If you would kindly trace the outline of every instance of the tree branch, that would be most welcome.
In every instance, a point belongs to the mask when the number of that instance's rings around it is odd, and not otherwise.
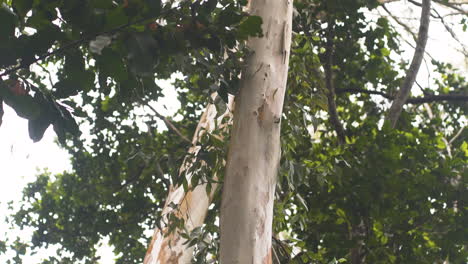
[[[450,94],[446,94],[444,95],[431,95],[423,97],[415,98],[411,98],[407,99],[406,103],[415,104],[420,104],[433,102],[446,101],[453,101],[468,102],[468,95]]]
[[[191,145],[192,143],[191,141],[178,130],[169,119],[159,113],[155,108],[148,104],[145,105],[148,106],[158,118],[162,120],[168,128],[169,129],[176,133],[180,138]]]
[[[392,127],[395,127],[401,113],[404,105],[410,95],[411,89],[414,83],[422,61],[424,55],[425,47],[427,42],[428,34],[429,21],[431,8],[430,7],[430,0],[423,0],[423,5],[421,14],[420,25],[418,36],[418,40],[416,44],[415,52],[410,66],[406,74],[406,77],[402,85],[391,106],[386,119],[390,122]]]
[[[464,55],[466,57],[468,56],[468,52],[465,47],[465,45],[458,37],[449,25],[448,26],[446,22],[444,19],[439,13],[436,9],[433,9],[434,13],[435,11],[436,16],[441,22],[442,24],[449,33],[454,40],[459,43],[462,49],[461,51]]]
[[[330,117],[330,121],[334,128],[337,133],[339,144],[343,144],[346,142],[344,129],[339,119],[336,108],[335,95],[335,88],[333,78],[333,72],[332,68],[333,64],[333,52],[334,46],[333,42],[334,34],[333,30],[334,24],[332,20],[333,19],[329,19],[328,24],[327,34],[327,38],[324,67],[325,73],[325,82],[326,88],[328,92],[326,93],[328,102],[328,108]]]
[[[405,101],[405,104],[420,104],[434,102],[447,101],[451,101],[468,102],[468,95],[456,94],[446,94],[442,95],[427,95],[423,97],[419,97],[409,98]],[[373,91],[364,89],[356,88],[348,88],[344,89],[340,89],[336,90],[336,94],[349,93],[359,93],[379,95],[389,100],[395,100],[395,97],[380,91]]]
[[[459,6],[463,5],[468,4],[468,2],[460,2],[458,3],[441,0],[433,0],[438,4],[443,5],[450,8],[455,10],[465,15],[467,15],[468,14],[468,10],[464,10],[463,8],[459,7]]]
[[[394,21],[405,29],[412,37],[414,41],[417,41],[417,38],[415,34],[408,25],[404,23],[401,21],[388,10],[385,5],[382,5],[382,7],[386,12]]]
[[[379,95],[389,100],[394,100],[394,96],[392,96],[383,92],[378,91],[374,91],[358,88],[347,88],[343,89],[337,89],[336,92],[337,94],[348,93],[354,93],[352,94],[359,93],[370,94]]]
[[[462,127],[461,127],[457,133],[450,139],[449,144],[452,144],[462,133],[465,128],[465,126],[464,126]]]

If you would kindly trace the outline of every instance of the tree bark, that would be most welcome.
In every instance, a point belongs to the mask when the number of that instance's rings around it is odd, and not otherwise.
[[[200,184],[194,187],[189,185],[189,191],[185,192],[183,186],[171,186],[169,192],[162,214],[162,219],[160,223],[161,229],[156,227],[144,260],[144,264],[186,264],[190,263],[193,255],[193,248],[185,244],[186,240],[180,236],[180,229],[170,233],[168,227],[168,216],[173,213],[180,219],[184,220],[186,231],[190,232],[195,228],[201,226],[203,223],[214,194],[217,188],[217,184],[213,183],[211,193],[207,195],[206,188],[206,184]],[[180,175],[184,174],[189,184],[194,173],[186,173],[192,165],[195,158],[200,149],[197,145],[200,138],[206,133],[212,133],[215,128],[220,129],[226,129],[231,122],[232,118],[224,119],[227,116],[231,116],[231,111],[233,107],[233,98],[231,97],[227,109],[225,113],[217,117],[217,111],[215,105],[211,104],[207,105],[205,111],[201,117],[193,137],[192,143],[187,156],[180,169]],[[177,207],[173,208],[174,203]]]
[[[410,95],[411,89],[414,83],[421,64],[423,58],[428,36],[428,31],[430,16],[430,4],[431,0],[422,0],[422,7],[418,37],[415,50],[411,64],[407,72],[404,81],[393,102],[390,108],[388,113],[387,118],[393,128],[395,127],[403,108],[403,106]]]
[[[252,52],[246,60],[246,67],[242,74],[242,78],[239,93],[236,97],[236,106],[223,188],[220,225],[220,261],[224,264],[272,263],[271,250],[273,207],[276,180],[280,157],[280,123],[286,86],[290,51],[293,4],[292,0],[251,0],[249,8],[251,15],[256,15],[262,18],[263,38],[251,38],[247,43]]]

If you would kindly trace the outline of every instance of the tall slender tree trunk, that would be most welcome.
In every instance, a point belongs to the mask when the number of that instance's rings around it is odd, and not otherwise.
[[[206,188],[206,184],[199,184],[193,188],[189,186],[189,191],[185,192],[183,186],[171,186],[162,214],[162,220],[160,224],[161,229],[156,227],[144,260],[144,264],[187,264],[191,262],[194,249],[185,244],[186,240],[180,236],[180,230],[169,233],[168,225],[168,216],[173,213],[179,218],[184,220],[186,231],[190,232],[195,228],[202,225],[217,186],[213,184],[211,193],[207,195]],[[200,138],[206,133],[212,133],[215,128],[220,129],[226,129],[231,122],[231,118],[224,118],[231,115],[230,111],[233,107],[233,98],[230,98],[230,102],[225,113],[217,117],[217,111],[215,105],[211,104],[207,105],[205,111],[201,117],[193,137],[192,144],[188,152],[186,159],[180,169],[180,175],[185,174],[186,179],[190,184],[193,173],[187,173],[201,147],[196,145]],[[175,203],[176,208],[172,207]]]
[[[405,103],[411,93],[411,89],[415,81],[421,64],[423,59],[426,45],[428,37],[428,32],[430,19],[431,9],[431,0],[423,0],[422,2],[421,15],[418,36],[416,43],[416,47],[410,66],[407,71],[406,76],[398,92],[395,97],[389,110],[386,118],[390,123],[393,128],[395,128],[402,111]]]
[[[263,37],[249,39],[248,46],[254,52],[246,59],[247,67],[243,72],[240,90],[236,98],[236,105],[223,189],[220,225],[221,230],[220,261],[224,264],[272,263],[271,250],[273,207],[276,180],[280,157],[280,123],[286,86],[290,51],[293,4],[292,0],[251,0],[249,9],[251,15],[256,15],[261,17],[263,21]]]

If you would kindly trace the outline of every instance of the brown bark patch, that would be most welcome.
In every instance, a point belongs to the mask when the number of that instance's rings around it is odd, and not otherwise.
[[[179,210],[176,211],[175,214],[178,218],[181,218],[185,220],[187,217],[187,213],[189,209],[188,207],[192,198],[192,191],[188,191],[180,203]]]
[[[257,112],[257,120],[260,126],[262,124],[264,117],[264,113],[265,103],[264,101],[260,107],[258,107],[258,108],[256,112]]]
[[[272,251],[271,246],[268,251],[268,253],[265,257],[262,262],[264,264],[272,264]]]
[[[158,256],[158,259],[159,263],[164,263],[169,264],[173,263],[175,264],[179,263],[179,260],[183,253],[181,251],[178,255],[175,251],[171,250],[171,246],[170,243],[172,242],[176,244],[180,237],[177,237],[175,240],[173,235],[169,235],[171,236],[165,238],[161,246],[161,250]]]
[[[265,212],[257,212],[256,215],[257,218],[259,218],[257,228],[257,234],[261,237],[262,237],[265,231]],[[269,201],[269,196],[268,192],[262,192],[259,197],[259,200],[264,209],[265,208]]]
[[[145,257],[144,262],[144,264],[147,264],[148,263],[147,260],[150,261],[152,256],[151,256],[154,243],[157,239],[157,238],[159,235],[159,233],[154,236],[153,237],[147,250],[146,255],[146,256],[150,256],[150,258]]]

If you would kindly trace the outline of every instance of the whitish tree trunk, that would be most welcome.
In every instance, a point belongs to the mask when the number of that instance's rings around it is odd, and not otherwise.
[[[149,246],[144,260],[144,264],[190,264],[193,253],[193,248],[188,247],[184,238],[181,237],[179,232],[173,232],[169,233],[167,226],[169,214],[174,214],[185,221],[185,229],[189,232],[203,224],[207,212],[215,191],[217,188],[216,184],[212,184],[212,192],[208,195],[206,191],[206,184],[201,184],[193,188],[189,186],[190,191],[185,192],[183,186],[171,186],[162,214],[163,218],[160,224],[162,230],[156,227],[153,236],[152,240]],[[230,109],[233,107],[233,99],[230,97],[230,102],[225,113],[217,117],[217,111],[215,105],[209,104],[206,108],[199,122],[192,141],[192,147],[189,149],[187,157],[180,169],[180,175],[185,174],[186,179],[190,184],[193,173],[186,173],[192,165],[193,161],[200,149],[197,143],[204,133],[211,133],[215,128],[220,129],[226,129],[230,122],[231,118],[225,119],[223,118],[231,115]],[[174,204],[178,206],[176,208],[170,207]],[[225,123],[219,124],[224,121]]]
[[[247,67],[243,72],[239,95],[236,96],[236,106],[223,188],[220,225],[221,231],[220,259],[222,264],[230,264],[271,263],[272,216],[276,179],[280,156],[280,123],[287,79],[291,35],[292,13],[293,5],[292,0],[251,0],[249,9],[251,14],[259,16],[263,19],[263,38],[251,38],[247,44],[253,52],[246,61]]]

